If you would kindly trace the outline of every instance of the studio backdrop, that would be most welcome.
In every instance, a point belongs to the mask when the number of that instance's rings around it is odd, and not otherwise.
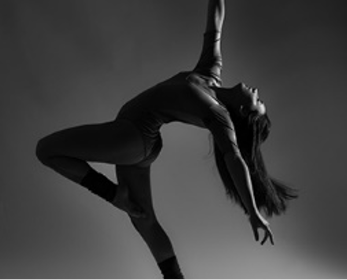
[[[40,163],[35,156],[36,143],[41,138],[58,130],[83,124],[100,123],[113,120],[122,105],[140,92],[184,70],[191,70],[199,58],[203,37],[207,6],[207,0],[0,0],[0,169],[0,278],[160,278],[160,273],[148,249],[125,214]],[[258,88],[273,124],[270,136],[262,147],[269,174],[299,190],[300,198],[291,203],[286,215],[269,219],[275,238],[275,246],[256,243],[248,220],[241,210],[227,199],[210,150],[209,133],[205,130],[174,122],[161,129],[164,147],[152,170],[152,184],[154,203],[159,220],[171,238],[185,275],[190,278],[347,278],[346,204],[347,188],[346,165],[347,149],[346,114],[347,94],[346,90],[347,56],[345,1],[331,0],[307,1],[268,0],[262,1],[226,0],[227,7],[222,47],[224,61],[223,76],[224,86],[231,87],[241,81]],[[93,167],[117,182],[113,165],[92,163]]]

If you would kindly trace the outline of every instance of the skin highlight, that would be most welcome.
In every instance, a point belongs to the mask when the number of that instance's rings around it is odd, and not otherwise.
[[[260,98],[259,91],[258,89],[249,87],[244,83],[240,83],[235,86],[231,88],[214,88],[216,95],[217,99],[219,100],[227,107],[239,114],[240,117],[247,117],[251,113],[256,113],[259,115],[263,115],[267,112],[265,104]]]

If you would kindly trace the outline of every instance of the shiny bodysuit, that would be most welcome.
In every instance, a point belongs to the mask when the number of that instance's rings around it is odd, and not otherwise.
[[[117,116],[116,120],[125,120],[129,121],[138,128],[142,135],[144,146],[144,158],[136,165],[141,166],[148,166],[156,159],[159,154],[162,147],[162,140],[159,131],[162,125],[176,121],[201,127],[210,129],[214,135],[221,134],[228,135],[233,128],[228,112],[224,106],[218,101],[215,91],[221,84],[221,77],[222,61],[220,53],[216,51],[215,45],[220,39],[220,33],[209,32],[205,33],[203,50],[199,62],[193,71],[181,72],[167,80],[156,85],[133,98],[122,107]],[[227,150],[231,137],[216,137],[220,139],[224,138],[226,142],[219,141]]]

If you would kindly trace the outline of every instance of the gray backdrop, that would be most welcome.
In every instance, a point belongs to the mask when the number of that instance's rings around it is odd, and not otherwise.
[[[199,0],[97,0],[0,0],[0,120],[1,124],[0,229],[0,278],[159,278],[160,274],[148,249],[130,224],[126,215],[39,163],[35,156],[35,145],[40,138],[57,130],[82,124],[104,122],[114,118],[122,104],[143,90],[183,70],[192,70],[200,54],[207,2]],[[263,149],[268,168],[272,175],[301,190],[301,198],[292,203],[287,215],[270,220],[277,244],[262,246],[254,241],[250,226],[242,211],[227,200],[209,149],[208,131],[176,123],[162,127],[164,149],[153,167],[153,195],[158,216],[173,242],[183,270],[189,278],[346,278],[347,243],[346,210],[346,175],[344,162],[347,155],[345,126],[347,101],[346,86],[347,55],[345,1],[332,0],[320,1],[269,1],[228,0],[223,44],[224,66],[224,85],[230,87],[241,81],[259,88],[273,122],[272,134]],[[93,164],[95,168],[116,181],[113,165]]]

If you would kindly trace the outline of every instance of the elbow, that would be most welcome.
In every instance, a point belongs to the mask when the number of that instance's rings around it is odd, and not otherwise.
[[[241,153],[239,149],[235,149],[227,151],[223,154],[224,160],[228,161],[243,162],[244,162],[244,160]]]
[[[230,151],[224,154],[224,160],[231,170],[236,171],[241,171],[245,172],[249,171],[246,162],[242,156],[240,151],[238,150],[236,151]]]

